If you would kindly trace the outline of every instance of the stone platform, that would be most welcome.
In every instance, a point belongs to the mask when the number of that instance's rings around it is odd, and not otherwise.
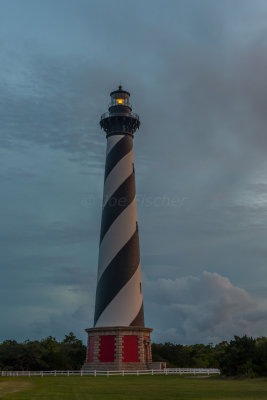
[[[141,327],[101,327],[97,328],[86,329],[88,336],[88,341],[86,361],[82,368],[85,370],[96,370],[100,371],[113,370],[142,370],[149,369],[152,361],[150,335],[153,329]]]

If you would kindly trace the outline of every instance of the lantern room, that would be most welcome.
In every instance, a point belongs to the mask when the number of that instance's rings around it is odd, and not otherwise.
[[[125,106],[131,108],[130,102],[129,101],[130,93],[122,89],[122,88],[121,84],[117,90],[110,93],[111,99],[110,107],[119,106]]]
[[[106,132],[107,136],[118,134],[125,134],[133,136],[137,128],[139,128],[140,124],[139,116],[132,112],[132,108],[129,101],[130,93],[122,89],[120,85],[118,89],[110,93],[111,98],[111,102],[109,106],[108,111],[101,116],[100,125],[102,129]]]

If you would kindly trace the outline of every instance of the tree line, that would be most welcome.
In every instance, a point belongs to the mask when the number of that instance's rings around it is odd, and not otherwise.
[[[241,375],[253,377],[254,376],[267,376],[267,337],[252,338],[245,335],[244,337],[235,336],[230,342],[224,341],[214,346],[211,344],[206,345],[202,344],[188,345],[184,345],[169,343],[153,343],[152,346],[153,361],[166,361],[168,367],[195,368],[219,368],[222,374],[228,376],[236,376]]]
[[[32,341],[28,340],[22,343],[19,343],[14,340],[7,340],[0,344],[0,370],[28,371],[63,370],[79,370],[84,362],[86,353],[86,347],[81,340],[77,339],[71,331],[69,334],[65,336],[64,340],[60,342],[51,336],[39,341]]]
[[[215,345],[210,344],[206,345],[202,344],[187,345],[175,344],[169,342],[163,343],[152,343],[152,349],[153,361],[166,361],[168,367],[195,368],[219,368],[224,376],[236,376],[240,375],[251,376],[267,376],[267,337],[254,338],[246,336],[240,337],[236,336],[230,342],[224,341]],[[53,337],[50,336],[39,341],[32,341],[28,340],[22,343],[12,340],[6,340],[0,344],[0,370],[4,370],[25,371],[30,370],[34,371],[43,370],[79,370],[85,361],[86,353],[86,347],[71,331],[62,341],[58,341]]]

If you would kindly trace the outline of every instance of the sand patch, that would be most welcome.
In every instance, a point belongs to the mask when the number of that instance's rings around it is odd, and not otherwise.
[[[1,381],[1,377],[0,380],[0,399],[4,395],[15,392],[28,389],[31,385],[30,382],[24,381],[23,381],[12,380],[12,377],[10,380],[6,381]]]

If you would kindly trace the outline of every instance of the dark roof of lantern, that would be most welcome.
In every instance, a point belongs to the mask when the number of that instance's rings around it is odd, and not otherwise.
[[[130,97],[130,93],[127,91],[123,90],[121,84],[118,89],[118,90],[113,91],[110,93],[110,97],[111,96],[116,93],[127,93]]]

